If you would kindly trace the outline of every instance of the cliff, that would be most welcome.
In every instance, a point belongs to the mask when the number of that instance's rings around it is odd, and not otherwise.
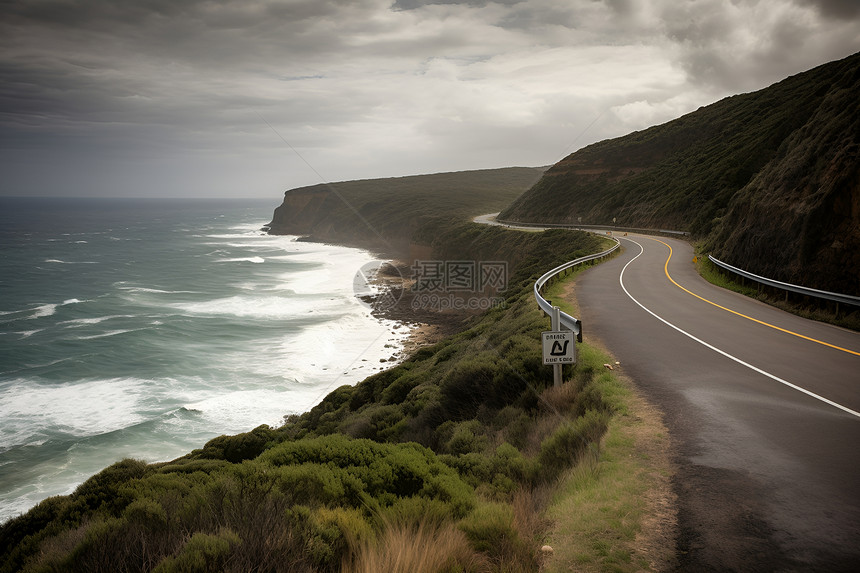
[[[511,167],[506,168],[321,184],[287,191],[268,228],[271,234],[301,235],[315,241],[337,243],[380,251],[396,256],[408,251],[410,244],[418,237],[421,241],[430,242],[440,222],[460,221],[488,212],[500,210],[537,181],[543,172],[542,168]]]

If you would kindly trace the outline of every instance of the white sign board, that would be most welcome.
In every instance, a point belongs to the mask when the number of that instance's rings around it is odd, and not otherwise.
[[[561,331],[550,331],[542,332],[543,358],[544,365],[555,364],[574,364],[576,359],[575,352],[574,332],[567,330]]]

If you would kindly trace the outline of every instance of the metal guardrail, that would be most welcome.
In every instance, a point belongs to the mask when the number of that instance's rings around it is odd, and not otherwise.
[[[660,229],[632,228],[609,225],[588,225],[568,223],[528,223],[500,220],[496,218],[496,222],[503,225],[507,225],[528,227],[576,229],[585,230],[600,230],[622,232],[630,232],[644,234],[664,234],[680,236],[689,236],[689,232],[683,231]]]
[[[791,284],[760,276],[730,265],[719,260],[708,254],[708,259],[716,265],[743,277],[762,284],[787,291],[828,300],[849,305],[860,306],[860,297],[820,290]]]
[[[583,263],[604,257],[613,252],[620,247],[620,241],[616,238],[612,237],[616,244],[608,250],[599,253],[578,258],[572,261],[563,264],[549,271],[540,277],[534,284],[534,292],[536,300],[540,308],[548,315],[552,318],[553,308],[552,304],[541,296],[540,291],[547,282],[556,275],[563,271]],[[574,332],[579,342],[582,342],[582,332],[580,320],[564,312],[560,312],[560,318],[561,326]]]

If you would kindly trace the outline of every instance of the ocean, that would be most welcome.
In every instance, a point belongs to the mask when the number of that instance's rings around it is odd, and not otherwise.
[[[374,256],[362,250],[296,241],[295,237],[266,235],[260,228],[270,220],[277,201],[0,198],[0,523],[50,496],[71,493],[79,483],[112,463],[128,457],[154,462],[173,459],[200,447],[214,436],[248,431],[261,424],[282,425],[284,416],[306,411],[336,387],[357,382],[388,365],[408,335],[408,327],[375,318],[354,291],[354,277]]]

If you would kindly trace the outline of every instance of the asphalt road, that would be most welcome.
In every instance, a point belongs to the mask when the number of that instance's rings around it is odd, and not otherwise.
[[[688,571],[860,571],[860,334],[803,319],[706,283],[695,271],[690,244],[672,239],[632,236],[622,239],[623,254],[588,271],[579,278],[576,291],[582,315],[584,337],[598,337],[620,362],[623,370],[665,414],[665,420],[677,444],[675,488],[679,498],[679,570]]]

